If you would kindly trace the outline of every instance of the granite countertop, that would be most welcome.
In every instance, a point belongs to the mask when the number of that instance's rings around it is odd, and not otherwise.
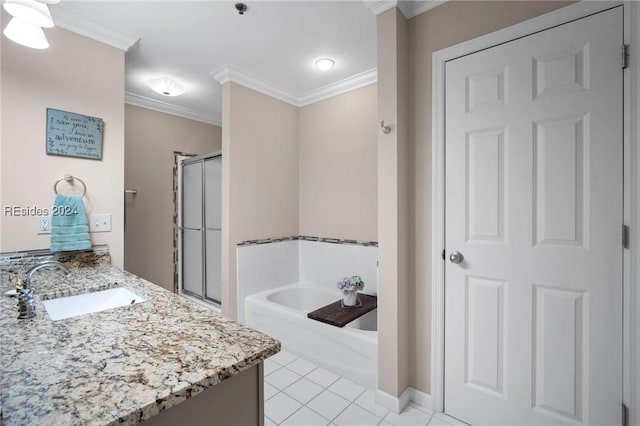
[[[27,320],[17,320],[16,298],[0,297],[0,385],[1,423],[7,426],[30,424],[63,425],[83,425],[136,424],[155,415],[260,362],[281,350],[277,340],[242,325],[133,275],[107,264],[71,265],[73,274],[67,278],[58,270],[42,269],[34,277],[37,317]],[[113,287],[122,286],[150,298],[146,302],[54,322],[50,319],[41,301],[47,298],[78,294]],[[7,264],[0,263],[0,289],[3,293],[12,287],[8,281]]]

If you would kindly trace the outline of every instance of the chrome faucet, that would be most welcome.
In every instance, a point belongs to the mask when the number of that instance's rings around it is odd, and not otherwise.
[[[18,298],[18,319],[26,319],[34,317],[36,315],[35,310],[35,305],[33,295],[34,290],[31,281],[34,274],[39,270],[48,267],[54,267],[64,272],[66,277],[72,273],[65,265],[58,261],[50,260],[35,265],[26,272],[24,281],[24,285],[19,291],[17,296]]]

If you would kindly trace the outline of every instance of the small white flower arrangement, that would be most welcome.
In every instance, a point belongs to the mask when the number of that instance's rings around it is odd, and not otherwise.
[[[337,288],[343,291],[343,295],[342,306],[345,307],[361,306],[357,296],[357,291],[364,289],[364,282],[360,276],[352,276],[348,277],[345,277],[337,282]]]
[[[337,288],[345,292],[353,292],[364,289],[364,282],[360,276],[351,276],[349,277],[345,277],[341,279],[337,282]]]

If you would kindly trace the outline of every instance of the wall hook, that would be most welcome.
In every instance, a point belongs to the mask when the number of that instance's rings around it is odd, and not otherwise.
[[[387,125],[384,124],[384,120],[381,120],[380,123],[382,130],[384,134],[389,134],[391,131],[391,127]]]

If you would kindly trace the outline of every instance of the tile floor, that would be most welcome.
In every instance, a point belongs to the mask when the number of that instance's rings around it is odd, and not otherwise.
[[[283,350],[276,355],[266,360],[264,364],[265,426],[281,425],[302,426],[405,426],[448,426],[449,424],[440,419],[432,418],[434,413],[412,403],[400,414],[393,413],[374,402],[374,392],[312,363]]]

